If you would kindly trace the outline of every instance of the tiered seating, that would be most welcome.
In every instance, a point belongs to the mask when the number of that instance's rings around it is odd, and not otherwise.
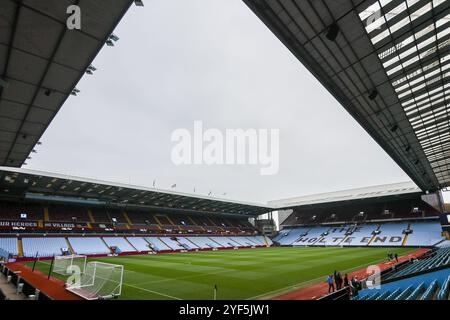
[[[13,238],[10,237],[6,238],[0,238],[0,248],[12,255],[18,255],[19,252],[18,247],[18,242],[17,238]]]
[[[437,280],[434,280],[426,290],[425,292],[421,298],[421,300],[431,300],[436,292],[438,288],[438,284]]]
[[[156,215],[155,217],[158,222],[159,220],[160,225],[162,225],[164,227],[169,227],[169,228],[173,227],[172,223],[170,221],[167,216],[160,215]]]
[[[87,209],[83,207],[74,206],[52,205],[48,207],[50,221],[59,222],[72,222],[75,217],[77,222],[88,222],[90,221]]]
[[[237,246],[238,245],[226,237],[219,237],[215,236],[213,237],[209,237],[209,238],[217,243],[222,247],[229,248]]]
[[[364,225],[359,225],[351,229],[352,233],[347,236],[340,244],[340,245],[347,246],[363,246],[368,244],[373,235],[373,232],[377,230],[379,226],[378,224],[366,224]]]
[[[322,234],[328,231],[330,227],[317,226],[316,227],[312,227],[308,230],[307,230],[305,235],[301,235],[292,245],[299,246],[314,245],[320,238]]]
[[[231,237],[227,237],[230,242],[235,246],[239,246],[237,247],[244,246],[251,246],[255,244],[247,244],[248,240],[246,241],[243,240],[245,239],[238,237],[233,237],[229,236]]]
[[[150,251],[149,244],[143,237],[127,237],[127,240],[139,251]]]
[[[193,243],[200,248],[204,249],[209,248],[217,248],[221,246],[215,242],[207,237],[184,237]]]
[[[159,237],[162,242],[163,242],[173,250],[180,250],[187,249],[179,244],[178,241],[170,239],[172,238],[170,237]]]
[[[401,246],[432,246],[439,243],[444,242],[442,235],[442,228],[438,220],[431,222],[415,222],[410,224],[410,229],[413,232],[407,236],[403,232],[408,229],[409,223],[394,223],[353,225],[319,226],[313,226],[309,227],[305,226],[282,230],[273,240],[278,242],[282,245],[307,246]]]
[[[389,278],[395,278],[426,270],[431,269],[445,265],[450,265],[450,248],[441,248],[436,250],[434,254],[428,258],[416,261],[406,267],[391,275]]]
[[[133,225],[156,225],[158,224],[156,220],[154,218],[152,214],[145,212],[139,212],[127,211],[128,218],[130,219]]]
[[[431,246],[443,240],[444,239],[441,234],[442,232],[442,228],[439,222],[423,222],[421,223],[412,223],[410,227],[413,231],[412,233],[408,235],[406,245],[411,246]]]
[[[309,228],[307,227],[297,227],[299,228],[294,228],[285,230],[281,230],[280,233],[272,240],[281,244],[282,245],[292,245],[302,234],[306,233]]]
[[[366,289],[359,292],[358,296],[352,298],[355,300],[433,300],[437,299],[442,300],[447,300],[449,297],[450,269],[446,269],[415,276],[397,281],[382,284],[380,289]]]
[[[272,245],[273,243],[270,239],[263,236],[254,236],[252,237],[247,237],[247,239],[249,239],[255,242],[256,242],[257,245],[263,245],[263,246],[268,244],[268,245]],[[267,240],[267,244],[266,243]]]
[[[27,214],[27,220],[42,220],[44,215],[43,213],[43,209],[41,206],[32,204],[19,204],[7,202],[0,202],[0,216],[2,220],[21,220],[21,213]]]
[[[108,254],[112,252],[109,249],[105,244],[101,238],[95,237],[69,237],[68,239],[72,247],[76,254]]]
[[[449,296],[450,286],[450,275],[445,281],[442,286],[441,289],[438,294],[438,299],[440,300],[444,300]]]
[[[216,222],[212,219],[208,217],[200,216],[193,216],[192,218],[198,225],[205,226],[217,226]]]
[[[94,208],[92,209],[90,209],[96,223],[111,223],[111,220],[106,210],[102,209]]]
[[[442,248],[446,247],[450,247],[450,240],[445,240],[441,242],[436,245],[438,247],[442,247]]]
[[[317,245],[336,246],[340,245],[342,241],[346,238],[346,233],[351,230],[352,230],[352,226],[344,226],[340,227],[330,227],[326,228],[325,234],[319,238],[321,239],[314,243]]]
[[[253,246],[257,245],[256,246],[266,245],[265,244],[263,239],[258,237],[259,238],[255,237],[244,237],[246,241],[247,241],[253,245]]]
[[[105,237],[74,237],[63,238],[65,237],[26,237],[22,239],[23,248],[25,257],[35,257],[37,253],[39,257],[48,257],[61,255],[63,250],[71,247],[75,254],[83,254],[87,255],[102,254],[111,254],[111,247],[118,247],[117,253],[126,252],[147,251],[153,250],[158,251],[189,250],[202,249],[243,247],[254,246],[266,246],[264,236],[213,236],[209,237],[205,236],[176,237],[176,239],[169,237],[113,237],[109,236]],[[18,255],[18,243],[17,238],[0,238],[0,256],[7,257],[10,255]]]
[[[36,253],[38,257],[48,257],[57,256],[62,254],[62,249],[68,249],[68,245],[66,239],[63,237],[44,237],[42,238],[22,238],[23,253],[25,257],[36,257]]]
[[[230,239],[239,244],[241,245],[239,246],[265,246],[266,244],[263,236],[246,236],[248,237],[242,236],[237,236],[233,237],[227,237]]]
[[[373,246],[401,246],[405,236],[402,232],[408,228],[408,223],[404,223],[386,223],[380,225],[380,234],[375,236],[371,244]]]
[[[168,246],[158,238],[156,237],[145,237],[145,240],[151,244],[152,248],[156,251],[167,251],[165,250],[171,251],[172,249],[172,248]]]
[[[126,224],[127,222],[123,214],[123,211],[117,210],[108,210],[107,214],[112,222],[114,218],[116,221],[116,223],[121,224]]]
[[[178,241],[182,247],[189,250],[201,248],[184,237],[177,237]]]
[[[121,252],[135,252],[136,250],[129,244],[125,238],[121,237],[103,237],[103,239],[109,247],[117,247],[120,251]]]

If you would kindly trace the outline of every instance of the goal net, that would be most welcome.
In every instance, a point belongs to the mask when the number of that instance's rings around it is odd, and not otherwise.
[[[54,260],[53,271],[55,273],[63,275],[70,275],[74,273],[84,273],[86,265],[87,257],[83,255],[70,255],[68,256],[55,256]]]
[[[110,299],[120,296],[122,288],[123,274],[123,266],[113,264],[98,262],[87,262],[85,270],[80,276],[78,280],[75,276],[73,284],[68,283],[66,289],[71,292],[87,300]]]

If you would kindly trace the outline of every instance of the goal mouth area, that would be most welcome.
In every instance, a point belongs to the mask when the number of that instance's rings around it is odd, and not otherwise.
[[[118,265],[94,261],[87,263],[84,272],[80,274],[77,282],[71,285],[67,285],[66,290],[86,300],[104,300],[117,298],[121,295],[123,279],[123,265]]]
[[[87,262],[87,255],[68,255],[66,256],[55,256],[52,271],[54,273],[66,276],[73,274],[75,270],[79,269],[80,272],[84,274]]]

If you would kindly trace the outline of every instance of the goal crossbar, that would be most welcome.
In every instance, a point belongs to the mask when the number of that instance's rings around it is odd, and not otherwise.
[[[54,256],[54,263],[52,272],[63,275],[70,275],[75,272],[79,272],[83,273],[85,270],[87,262],[87,256],[83,255],[70,255],[66,256]]]
[[[108,299],[115,298],[121,295],[123,279],[123,265],[119,265],[93,261],[95,262],[88,262],[86,266],[85,271],[75,283],[68,285],[66,289],[71,292],[87,300]]]

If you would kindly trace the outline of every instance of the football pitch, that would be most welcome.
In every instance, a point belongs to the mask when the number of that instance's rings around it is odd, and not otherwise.
[[[151,300],[160,299],[170,300],[201,299],[213,299],[214,286],[217,285],[217,299],[269,299],[275,296],[309,285],[325,281],[326,275],[338,270],[342,273],[358,270],[370,265],[386,260],[387,253],[394,252],[400,256],[414,251],[415,249],[405,248],[303,248],[280,247],[276,248],[246,249],[183,253],[95,258],[88,260],[124,265],[124,275],[121,299],[147,299]],[[49,262],[42,261],[37,264],[37,268],[44,272],[48,272]]]

